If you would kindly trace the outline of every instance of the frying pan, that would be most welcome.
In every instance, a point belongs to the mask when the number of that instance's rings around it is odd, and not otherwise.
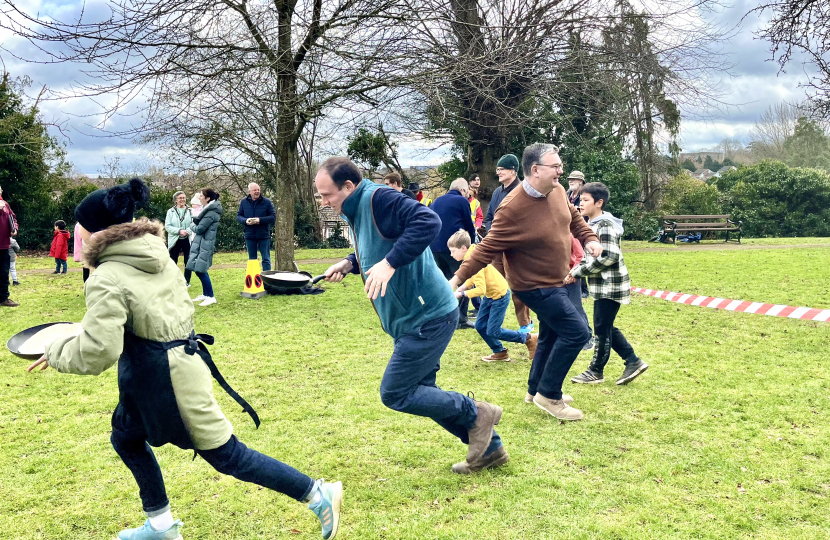
[[[42,329],[58,324],[72,324],[74,323],[62,322],[54,322],[39,325],[24,330],[12,336],[7,342],[7,348],[14,355],[27,360],[38,360],[43,354],[32,354],[20,353],[19,349],[24,343]]]
[[[312,278],[311,274],[307,272],[293,272],[268,270],[260,273],[264,283],[271,286],[286,289],[301,289],[314,284],[325,278],[325,275],[320,275]]]

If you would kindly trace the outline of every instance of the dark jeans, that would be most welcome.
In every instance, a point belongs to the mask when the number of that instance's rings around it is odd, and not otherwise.
[[[0,252],[0,303],[6,300],[10,297],[9,290],[9,281],[10,261],[10,257],[8,249],[2,249]]]
[[[194,272],[199,279],[202,285],[203,289],[202,293],[204,296],[213,297],[214,293],[211,281],[209,276],[207,272]]]
[[[249,260],[257,260],[257,251],[262,255],[262,271],[271,270],[270,245],[270,238],[267,238],[259,240],[246,238],[245,240],[247,252],[248,252]]]
[[[218,448],[211,450],[198,450],[197,453],[219,472],[224,474],[280,492],[299,501],[304,500],[310,492],[314,483],[312,479],[293,468],[275,459],[248,448],[233,435],[230,440]],[[111,440],[113,447],[133,475],[138,485],[144,511],[151,515],[168,507],[169,503],[162,474],[151,447],[147,444],[141,428],[126,425],[123,429],[113,429]]]
[[[182,254],[185,265],[189,259],[190,249],[190,244],[189,237],[185,237],[183,238],[179,238],[173,246],[169,250],[170,255],[175,264],[178,264],[179,255]],[[192,273],[190,270],[185,269],[184,272],[185,281],[189,284],[191,279]]]
[[[539,319],[539,338],[528,381],[528,392],[532,394],[538,393],[549,399],[562,399],[562,383],[582,348],[591,336],[585,321],[580,315],[569,298],[565,286],[514,292],[526,305],[536,313]]]
[[[382,403],[392,410],[430,418],[459,439],[465,444],[469,444],[468,432],[477,419],[477,409],[472,399],[459,393],[442,390],[436,384],[436,375],[440,367],[440,359],[447,347],[457,326],[458,314],[455,310],[447,315],[428,321],[421,326],[395,339],[394,350],[381,381],[380,392]],[[501,445],[500,437],[494,432],[489,451]]]
[[[66,259],[63,259],[55,258],[56,268],[56,273],[67,273],[67,268],[68,268]]]
[[[502,352],[504,348],[500,340],[516,343],[525,343],[527,334],[516,331],[503,328],[502,327],[507,309],[510,304],[511,293],[507,290],[507,294],[501,298],[496,300],[484,297],[481,302],[478,316],[475,323],[476,329],[484,340],[494,353]]]
[[[587,315],[584,310],[582,303],[580,282],[575,282],[565,286],[568,296],[568,297],[576,309],[578,313],[580,313],[588,327],[589,332],[592,332]]]
[[[634,350],[620,330],[613,325],[617,314],[621,306],[618,302],[608,299],[600,299],[594,301],[594,314],[593,316],[596,334],[598,338],[604,337],[606,340],[610,341],[611,347],[626,363],[636,363],[638,360]]]

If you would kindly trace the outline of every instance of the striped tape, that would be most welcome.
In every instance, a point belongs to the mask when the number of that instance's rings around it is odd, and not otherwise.
[[[689,305],[713,308],[747,313],[751,313],[795,319],[825,322],[830,321],[830,309],[821,309],[800,307],[727,299],[715,297],[692,295],[673,292],[632,287],[632,291],[638,293],[673,302]]]

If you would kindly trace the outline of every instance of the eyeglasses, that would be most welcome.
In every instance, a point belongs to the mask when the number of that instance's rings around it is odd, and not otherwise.
[[[537,166],[541,166],[550,167],[556,169],[563,170],[563,165],[562,163],[558,164],[549,164],[538,163],[534,164]]]

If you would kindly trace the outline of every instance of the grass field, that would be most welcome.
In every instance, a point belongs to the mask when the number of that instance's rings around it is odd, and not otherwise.
[[[393,344],[384,333],[356,275],[316,296],[269,297],[254,302],[240,297],[244,268],[211,271],[219,304],[197,310],[197,330],[217,336],[211,353],[227,379],[258,411],[263,423],[259,431],[218,386],[215,394],[242,441],[315,477],[342,480],[347,491],[340,538],[367,539],[725,539],[822,539],[830,536],[827,512],[830,494],[830,378],[827,365],[830,325],[687,306],[637,295],[619,312],[618,325],[651,369],[629,386],[612,385],[623,364],[613,355],[602,386],[565,385],[586,419],[565,425],[523,402],[529,362],[522,348],[511,350],[512,364],[488,365],[478,359],[489,351],[474,331],[457,332],[442,362],[438,385],[504,406],[500,432],[512,459],[506,467],[467,477],[452,475],[449,465],[462,459],[467,449],[429,420],[391,412],[381,404],[377,388]],[[121,528],[138,525],[144,520],[133,479],[109,446],[109,418],[117,400],[115,369],[96,378],[24,371],[27,363],[2,350],[0,358],[0,537],[20,539],[112,539]],[[634,286],[800,306],[830,308],[830,248],[793,248],[683,252],[682,247],[626,254]],[[220,475],[190,453],[169,446],[157,450],[176,517],[185,521],[184,539],[320,538],[318,521],[304,506],[280,495]],[[21,274],[22,285],[11,292],[21,307],[1,311],[0,335],[5,339],[18,330],[49,320],[80,321],[84,311],[80,273],[61,277],[44,274]],[[21,268],[51,267],[51,260],[19,259]],[[305,252],[304,259],[339,257],[343,252]],[[582,371],[590,358],[586,351],[577,361],[570,376]],[[220,262],[244,262],[243,254],[223,254]],[[324,265],[307,265],[309,271],[322,272]],[[806,239],[805,244],[828,243],[826,239]],[[517,328],[512,312],[505,325]],[[201,292],[195,278],[192,297]]]

